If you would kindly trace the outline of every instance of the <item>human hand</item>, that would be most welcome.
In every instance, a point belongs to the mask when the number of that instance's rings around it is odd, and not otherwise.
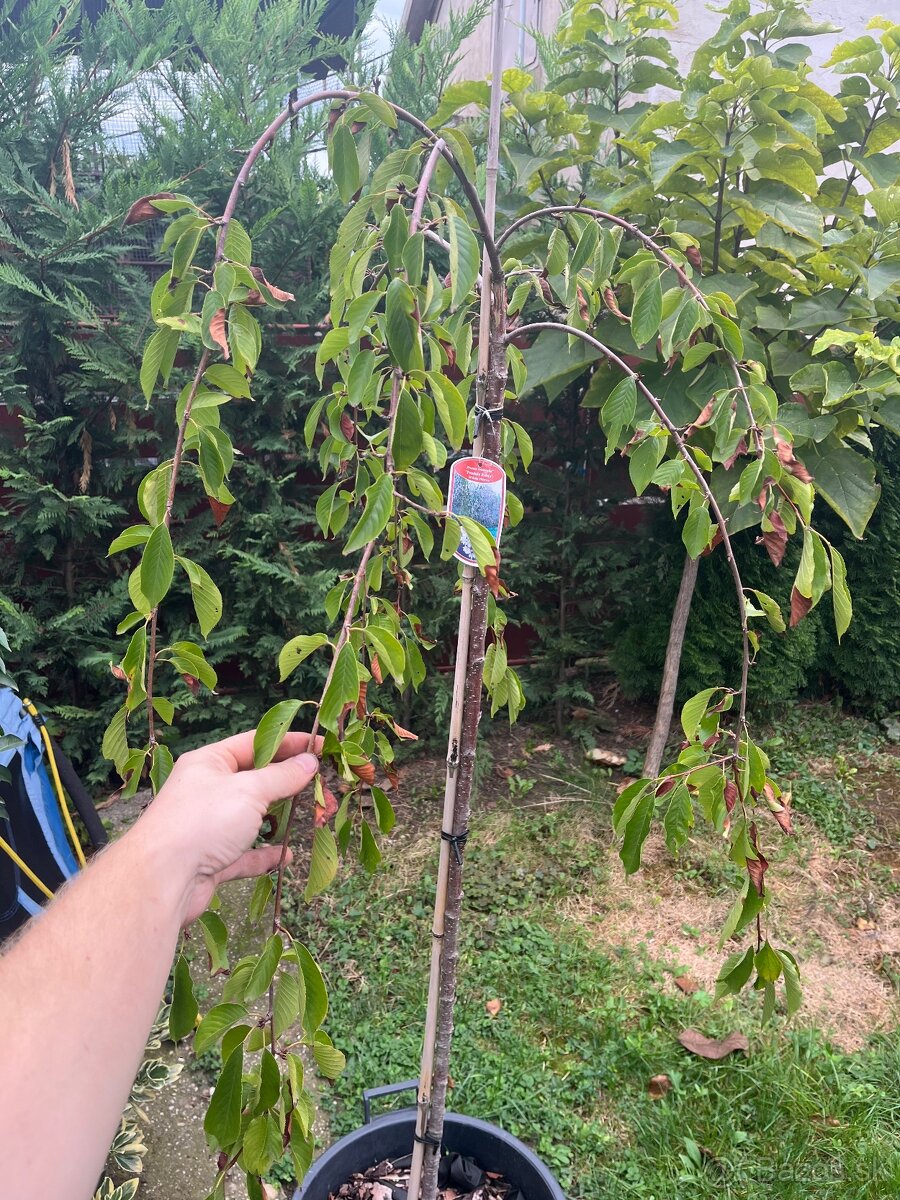
[[[301,733],[287,733],[273,762],[261,769],[253,769],[253,731],[248,731],[184,754],[178,759],[167,781],[134,830],[161,843],[172,869],[184,876],[183,924],[187,924],[205,910],[216,887],[227,880],[257,876],[277,868],[282,846],[269,845],[251,849],[271,804],[304,790],[318,771],[319,763],[315,753],[309,752],[309,735]],[[312,751],[321,749],[321,739],[316,739]]]

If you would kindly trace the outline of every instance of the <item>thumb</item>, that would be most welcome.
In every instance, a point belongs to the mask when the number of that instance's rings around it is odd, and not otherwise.
[[[310,753],[303,753],[246,773],[245,778],[252,789],[256,797],[268,806],[277,801],[293,795],[303,790],[317,774],[319,767],[319,762],[316,756]]]

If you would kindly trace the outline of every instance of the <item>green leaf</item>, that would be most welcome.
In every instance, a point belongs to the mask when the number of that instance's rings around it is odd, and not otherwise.
[[[715,343],[704,341],[699,341],[685,351],[682,357],[681,370],[686,372],[706,361],[710,356],[717,352],[719,348]]]
[[[712,687],[703,690],[690,698],[684,705],[681,712],[681,724],[688,741],[692,741],[697,734],[701,723],[706,713],[710,699],[720,688]]]
[[[174,555],[169,530],[163,523],[154,528],[145,546],[141,561],[140,585],[141,591],[151,608],[156,608],[170,588],[174,570]]]
[[[274,884],[271,874],[266,874],[259,877],[256,882],[249,906],[249,914],[251,922],[256,923],[262,918],[274,891]]]
[[[846,579],[846,565],[842,555],[834,546],[829,546],[832,570],[833,605],[837,637],[839,642],[852,621],[852,602]]]
[[[187,574],[190,585],[193,603],[202,635],[206,638],[222,617],[223,603],[220,590],[204,568],[191,560],[179,556],[178,561]],[[142,583],[144,578],[142,571]]]
[[[248,1001],[256,999],[268,990],[282,956],[284,948],[281,937],[277,934],[273,934],[267,940],[264,948],[253,967],[245,991],[245,997]]]
[[[194,994],[190,971],[187,961],[183,954],[179,954],[174,969],[173,994],[169,1017],[169,1035],[172,1040],[177,1042],[193,1032],[198,1012],[198,1006]]]
[[[397,129],[397,118],[391,105],[375,92],[360,92],[356,98],[358,102],[364,105],[385,125],[391,129]]]
[[[216,1044],[228,1030],[247,1018],[248,1012],[244,1005],[232,1003],[223,1003],[215,1006],[204,1016],[197,1028],[194,1039],[194,1053],[199,1056]]]
[[[742,336],[739,328],[735,322],[728,317],[718,313],[712,313],[712,319],[718,330],[724,348],[736,359],[741,359],[744,353]]]
[[[148,405],[160,373],[164,384],[166,383],[173,364],[180,336],[177,331],[166,328],[157,330],[148,340],[144,350],[140,372],[140,385]]]
[[[314,835],[308,879],[304,892],[304,901],[309,902],[312,898],[326,890],[336,875],[338,862],[338,852],[333,833],[329,825],[317,827]]]
[[[751,589],[764,612],[769,625],[777,632],[785,632],[786,625],[779,605],[773,598],[762,592],[756,589]]]
[[[227,929],[222,919],[216,912],[206,911],[200,916],[199,921],[210,961],[210,973],[215,974],[228,968],[228,960],[226,950],[228,935]]]
[[[295,1176],[298,1183],[302,1181],[311,1164],[314,1150],[314,1137],[311,1131],[304,1132],[299,1121],[292,1121],[290,1140],[290,1153]]]
[[[280,1094],[281,1074],[276,1059],[268,1048],[263,1048],[260,1063],[260,1088],[255,1111],[259,1112],[272,1109],[277,1104]]]
[[[402,266],[403,256],[403,251],[409,237],[409,221],[405,210],[402,204],[398,203],[391,209],[387,219],[387,226],[383,240],[385,255],[391,270],[398,270]]]
[[[381,851],[367,821],[363,818],[361,829],[361,842],[359,854],[359,859],[365,870],[371,874],[376,871],[382,859]]]
[[[407,389],[403,388],[400,393],[394,422],[391,448],[395,469],[399,471],[405,470],[412,466],[421,451],[423,443],[422,419],[418,406]]]
[[[787,1013],[790,1018],[802,1005],[802,990],[798,966],[795,957],[786,950],[776,951],[781,962],[784,982]]]
[[[343,646],[338,655],[331,681],[322,699],[319,711],[319,718],[322,725],[333,732],[337,730],[337,722],[345,705],[356,703],[359,693],[359,675],[356,654],[349,640]]]
[[[254,735],[254,767],[259,768],[265,766],[272,761],[285,735],[288,731],[301,706],[301,702],[296,700],[287,700],[278,703],[268,710],[261,720]]]
[[[232,218],[229,223],[223,247],[224,255],[227,259],[245,266],[249,266],[252,260],[252,244],[248,233],[238,220]]]
[[[689,511],[682,532],[682,539],[686,549],[691,558],[697,558],[709,545],[714,534],[715,527],[705,506],[699,503]]]
[[[244,1135],[242,1157],[246,1170],[256,1176],[266,1175],[281,1157],[283,1149],[280,1124],[271,1113],[262,1113],[251,1120]]]
[[[172,461],[166,461],[147,474],[138,486],[138,504],[141,512],[151,526],[157,526],[163,522],[172,478]]]
[[[385,792],[377,786],[371,786],[371,794],[376,816],[377,825],[381,833],[386,835],[391,832],[395,824],[395,814],[392,806]]]
[[[290,972],[284,970],[280,975],[276,984],[274,1002],[274,1018],[276,1039],[280,1036],[300,1018],[300,989],[297,977]]]
[[[457,451],[461,446],[466,435],[467,418],[466,403],[454,383],[439,373],[431,372],[428,377],[432,385],[432,394],[435,406],[452,448]]]
[[[377,655],[382,666],[387,668],[399,686],[402,686],[404,673],[405,659],[402,645],[393,633],[381,626],[369,624],[365,629],[365,637]]]
[[[747,950],[734,953],[725,961],[716,981],[715,998],[719,999],[728,994],[738,994],[748,981],[752,972],[754,963],[754,950],[750,946]]]
[[[448,209],[447,223],[450,248],[449,254],[451,282],[451,307],[456,308],[465,301],[474,286],[480,267],[480,255],[478,243],[467,221],[456,213]]]
[[[101,747],[101,752],[106,759],[114,763],[118,770],[128,756],[127,728],[126,730],[127,708],[123,706],[116,711],[103,736]]]
[[[877,504],[881,491],[880,485],[875,482],[875,468],[873,462],[859,453],[846,447],[808,444],[803,451],[804,462],[813,477],[813,487],[846,523],[857,538],[861,538]]]
[[[666,439],[661,437],[645,436],[632,451],[629,457],[629,474],[637,495],[641,496],[651,482],[666,449]]]
[[[341,200],[346,204],[350,202],[360,187],[361,178],[359,158],[354,138],[347,125],[339,121],[333,132],[328,146],[330,165]]]
[[[299,942],[294,944],[304,982],[306,1000],[303,1017],[303,1025],[308,1037],[312,1037],[324,1021],[328,1011],[327,993],[321,971],[307,948]]]
[[[531,437],[521,424],[511,420],[509,423],[514,431],[519,452],[523,467],[527,471],[532,463],[534,455],[533,443]]]
[[[365,507],[344,548],[343,554],[353,553],[378,537],[383,533],[394,511],[393,477],[385,472],[365,492]],[[401,401],[405,392],[401,392]]]
[[[410,287],[403,279],[396,277],[389,283],[385,296],[385,335],[390,353],[401,369],[407,372],[424,369],[419,326],[414,316],[415,308],[415,297]]]
[[[251,394],[249,382],[240,372],[230,365],[218,363],[208,367],[204,373],[204,379],[214,389],[218,389],[232,397],[239,398],[250,398]]]
[[[650,791],[639,800],[631,817],[624,830],[623,841],[620,851],[620,857],[627,874],[632,874],[640,868],[642,847],[648,834],[655,806],[655,796]]]
[[[162,744],[158,744],[153,747],[151,758],[150,779],[154,795],[158,794],[174,767],[173,757],[168,747]],[[159,698],[154,698],[153,703],[154,709],[166,720],[159,707],[164,701]],[[167,722],[171,724],[171,716]]]
[[[243,1047],[239,1044],[227,1059],[213,1093],[204,1121],[204,1130],[219,1146],[224,1148],[233,1144],[240,1135],[242,1100]]]
[[[345,1068],[346,1062],[344,1054],[334,1047],[328,1035],[320,1031],[316,1034],[312,1049],[314,1058],[319,1071],[326,1079],[335,1080]]]
[[[494,539],[484,527],[470,517],[460,515],[457,519],[465,532],[468,538],[478,566],[482,573],[490,566],[494,566],[496,561],[494,553]]]
[[[328,644],[328,638],[324,633],[310,635],[299,635],[289,640],[282,649],[279,655],[278,661],[280,682],[284,682],[301,663],[319,648]]]
[[[116,537],[110,545],[107,554],[110,556],[117,553],[146,543],[152,531],[150,525],[136,525],[128,528]]]
[[[662,292],[659,274],[654,267],[653,273],[647,281],[637,290],[631,315],[631,333],[637,346],[642,346],[654,339],[658,332],[662,317]]]
[[[637,399],[636,381],[629,376],[620,381],[612,390],[601,408],[600,420],[607,437],[606,461],[608,461],[617,448],[623,429],[631,424],[635,415]]]
[[[685,783],[681,782],[672,791],[663,821],[666,844],[671,854],[676,853],[685,842],[694,823],[693,809],[689,792]]]

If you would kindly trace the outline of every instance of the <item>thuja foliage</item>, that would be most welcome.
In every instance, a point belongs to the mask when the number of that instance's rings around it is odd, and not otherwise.
[[[0,163],[0,509],[0,608],[20,686],[54,712],[59,737],[91,782],[106,784],[110,770],[99,754],[102,734],[116,706],[109,689],[109,663],[119,657],[114,630],[128,591],[120,559],[106,556],[112,534],[134,515],[136,484],[174,437],[174,412],[163,406],[149,412],[138,379],[151,290],[163,268],[158,255],[163,220],[122,227],[134,196],[189,180],[193,196],[220,212],[235,168],[235,147],[247,147],[305,77],[302,65],[331,45],[313,38],[320,8],[295,0],[261,6],[253,0],[232,0],[221,15],[202,0],[148,8],[142,1],[111,6],[96,22],[78,21],[80,4],[70,6],[58,37],[59,4],[37,0],[18,7],[15,24],[1,7],[0,70],[6,95]],[[252,722],[262,696],[278,680],[273,656],[287,635],[318,615],[331,582],[328,548],[307,544],[316,498],[302,436],[303,419],[315,386],[308,353],[292,323],[317,321],[325,310],[327,249],[339,220],[337,198],[316,157],[320,121],[300,115],[255,172],[244,193],[242,217],[250,231],[266,229],[258,261],[272,281],[296,295],[289,318],[272,310],[276,323],[256,372],[266,389],[266,406],[242,403],[225,417],[239,433],[235,473],[242,500],[228,515],[225,540],[199,486],[187,479],[175,503],[186,554],[210,571],[221,558],[228,562],[231,581],[222,620],[207,647],[211,663],[226,666],[216,706],[202,705],[186,690],[177,699],[182,748]],[[187,639],[194,617],[184,575],[169,612]],[[269,653],[249,654],[251,625],[254,643]]]
[[[771,1013],[780,979],[789,1013],[800,1003],[795,958],[766,937],[766,830],[790,829],[789,810],[746,721],[747,680],[762,628],[785,629],[781,606],[767,592],[743,584],[730,532],[760,521],[766,547],[781,559],[792,535],[801,549],[790,598],[794,624],[831,590],[838,634],[849,627],[851,608],[843,558],[813,522],[816,487],[797,451],[824,461],[864,500],[846,516],[863,524],[873,500],[866,459],[850,446],[891,402],[897,380],[872,359],[829,405],[825,449],[786,420],[757,338],[743,328],[729,287],[701,278],[696,235],[669,218],[651,223],[654,236],[583,195],[539,208],[523,195],[523,211],[495,239],[475,190],[476,155],[467,131],[453,120],[462,109],[490,101],[487,84],[448,86],[429,127],[372,91],[325,90],[319,100],[333,102],[327,151],[338,190],[349,207],[331,252],[330,327],[315,357],[323,392],[308,414],[304,431],[325,476],[315,515],[324,536],[339,538],[348,567],[326,598],[322,627],[287,640],[277,659],[283,681],[310,657],[328,664],[322,693],[281,700],[260,717],[255,743],[256,764],[270,762],[286,732],[309,705],[312,731],[323,733],[322,759],[347,785],[340,804],[319,776],[310,815],[315,825],[305,899],[328,888],[342,854],[354,853],[369,870],[381,859],[376,833],[389,831],[394,817],[386,794],[373,785],[374,818],[362,811],[362,784],[374,784],[376,766],[391,774],[396,740],[415,736],[392,716],[390,693],[422,685],[429,643],[416,613],[416,577],[421,559],[453,557],[464,531],[481,569],[473,603],[492,632],[481,675],[493,707],[517,715],[524,697],[505,650],[500,556],[487,529],[447,511],[439,476],[450,454],[481,433],[486,456],[501,460],[512,483],[533,457],[530,436],[504,409],[527,385],[527,367],[515,342],[538,333],[555,338],[560,352],[602,359],[587,403],[598,410],[608,457],[623,451],[638,493],[655,484],[668,492],[689,554],[699,555],[721,544],[732,575],[743,645],[740,679],[704,688],[681,711],[685,747],[658,780],[635,780],[618,798],[614,818],[627,871],[637,870],[650,824],[659,815],[670,848],[677,852],[700,815],[725,836],[744,881],[722,937],[755,934],[723,967],[719,991],[737,991],[753,979]],[[137,493],[143,521],[118,535],[111,550],[131,557],[127,648],[117,668],[126,694],[107,731],[104,747],[132,788],[145,770],[157,789],[173,761],[165,740],[181,687],[214,690],[217,678],[199,641],[170,635],[167,600],[177,572],[186,577],[202,638],[214,632],[223,608],[219,585],[181,548],[173,515],[181,478],[197,479],[214,506],[229,506],[234,448],[221,414],[254,394],[263,333],[253,309],[290,301],[254,263],[252,240],[233,212],[255,160],[300,107],[294,104],[270,125],[246,160],[221,216],[175,191],[137,201],[129,220],[171,215],[164,242],[172,261],[150,300],[155,329],[143,349],[140,386],[151,404],[174,403],[177,432],[173,452],[143,478]],[[322,1028],[328,1005],[317,966],[279,921],[283,871],[260,883],[252,905],[258,918],[272,906],[272,932],[263,949],[232,967],[223,1002],[204,1017],[195,1036],[204,1049],[221,1041],[224,1063],[205,1125],[222,1158],[213,1196],[221,1195],[225,1171],[238,1164],[255,1196],[262,1176],[289,1143],[299,1178],[312,1156],[312,1112],[297,1043],[306,1043],[324,1075],[339,1071],[343,1058]],[[585,132],[583,115],[562,110],[515,70],[504,75],[511,124],[539,119],[556,138]],[[171,1030],[179,1037],[193,1029],[198,1013],[185,960],[176,966]],[[225,967],[227,931],[217,913],[200,919],[214,967]],[[179,349],[193,346],[197,367],[181,388],[170,392]],[[299,805],[295,797],[274,814],[285,849]],[[476,358],[479,282],[489,303]],[[378,136],[389,150],[376,164],[365,152]],[[392,135],[402,121],[416,134],[391,148]],[[516,525],[524,507],[510,491],[507,516]],[[680,395],[665,390],[672,376],[685,381]],[[840,331],[827,333],[814,348],[832,346]],[[627,338],[626,357],[609,345]]]

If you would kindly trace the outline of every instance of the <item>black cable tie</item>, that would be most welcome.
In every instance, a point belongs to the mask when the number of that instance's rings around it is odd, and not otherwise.
[[[472,410],[475,418],[475,426],[476,434],[482,420],[486,419],[493,425],[495,418],[501,418],[504,412],[503,406],[489,409],[477,403]]]
[[[441,839],[447,841],[452,846],[456,860],[457,865],[462,865],[462,857],[460,848],[465,846],[470,831],[466,830],[458,834],[449,833],[441,830]]]
[[[422,1135],[414,1133],[414,1142],[439,1149],[442,1145],[442,1139],[433,1137],[427,1133]]]

